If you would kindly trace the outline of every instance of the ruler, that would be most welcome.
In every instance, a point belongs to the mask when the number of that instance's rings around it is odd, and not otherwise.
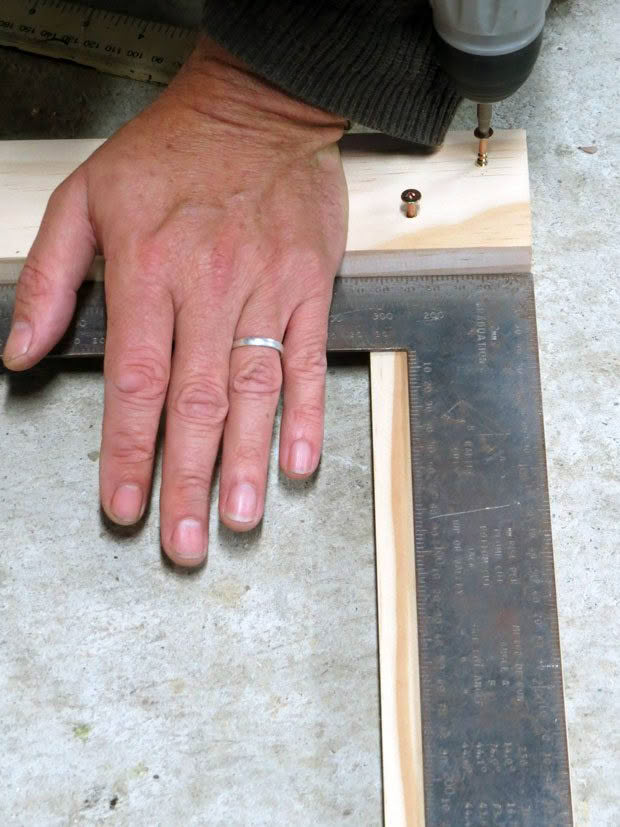
[[[192,29],[145,20],[130,16],[57,0],[0,0],[0,44],[51,57],[66,59],[115,75],[166,85],[178,70],[193,48],[198,34]]]
[[[561,827],[572,824],[569,774],[544,443],[533,287],[530,274],[513,275],[337,278],[330,315],[328,346],[329,351],[405,350],[408,355],[417,595],[424,771],[424,801],[427,827],[518,827]],[[55,352],[65,356],[99,356],[104,352],[106,322],[102,282],[85,284],[71,328]],[[14,285],[0,285],[0,350],[7,338],[14,296]],[[22,262],[1,262],[0,277],[16,279]]]

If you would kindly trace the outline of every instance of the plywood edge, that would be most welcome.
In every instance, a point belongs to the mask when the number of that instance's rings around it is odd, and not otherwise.
[[[384,823],[393,827],[424,827],[424,794],[415,572],[413,508],[409,414],[407,353],[384,353],[370,355],[375,532],[377,571],[378,632],[379,642]]]
[[[347,252],[343,259],[338,275],[344,277],[398,276],[415,274],[424,275],[507,273],[530,271],[532,258],[530,245],[519,247],[502,247],[458,248]]]

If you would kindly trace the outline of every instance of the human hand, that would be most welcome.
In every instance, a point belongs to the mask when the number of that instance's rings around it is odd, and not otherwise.
[[[75,310],[76,292],[97,250],[106,257],[105,283],[108,321],[104,370],[105,400],[100,469],[102,507],[115,523],[132,524],[142,517],[149,497],[156,437],[163,407],[167,411],[161,502],[161,543],[172,560],[187,567],[200,564],[207,552],[209,490],[218,449],[223,437],[219,508],[222,521],[234,530],[251,530],[262,518],[273,422],[284,374],[284,405],[280,444],[280,465],[288,476],[305,478],[317,469],[322,441],[327,320],[333,282],[345,245],[347,194],[337,146],[345,121],[297,101],[254,76],[215,44],[204,40],[171,85],[155,103],[106,142],[54,192],[18,283],[12,332],[4,352],[4,361],[11,370],[29,369],[61,338]],[[283,358],[273,349],[247,347],[231,350],[233,339],[261,335],[285,342]]]

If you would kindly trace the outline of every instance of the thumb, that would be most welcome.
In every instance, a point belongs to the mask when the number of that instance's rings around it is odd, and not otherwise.
[[[50,197],[39,231],[18,280],[11,332],[5,346],[3,357],[5,365],[12,370],[21,370],[31,367],[50,351],[64,333],[75,311],[76,293],[94,257],[96,245],[94,234],[88,215],[86,177],[85,171],[81,167],[61,184]]]

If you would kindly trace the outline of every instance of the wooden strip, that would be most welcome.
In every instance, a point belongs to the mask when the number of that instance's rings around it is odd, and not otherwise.
[[[375,530],[376,546],[382,743],[384,822],[390,827],[424,827],[423,771],[416,598],[407,353],[371,353],[371,380]]]
[[[349,189],[349,221],[347,251],[341,270],[341,275],[362,275],[418,273],[451,273],[528,271],[531,259],[531,227],[526,143],[523,130],[498,130],[492,139],[488,167],[481,169],[475,165],[477,143],[471,132],[450,131],[442,148],[433,154],[418,152],[411,146],[377,134],[348,136],[342,142],[342,158]],[[53,189],[100,145],[101,140],[0,141],[0,259],[25,257],[35,236],[48,198]],[[421,211],[415,219],[405,217],[399,194],[410,186],[422,191]]]
[[[340,276],[370,277],[374,276],[427,275],[502,273],[528,272],[531,267],[531,246],[509,247],[449,248],[433,250],[410,250],[349,252],[345,255],[339,272]]]

